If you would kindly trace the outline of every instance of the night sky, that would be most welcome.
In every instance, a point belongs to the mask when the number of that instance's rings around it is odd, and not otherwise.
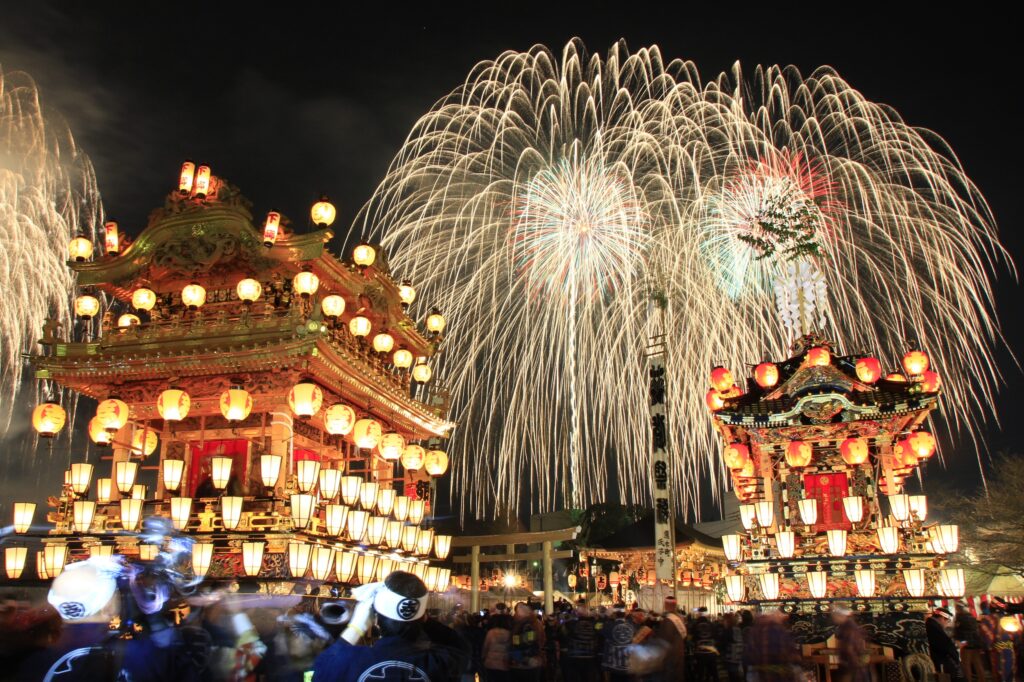
[[[462,81],[475,62],[543,42],[557,53],[569,38],[579,35],[591,51],[603,52],[620,37],[633,49],[657,43],[664,57],[694,60],[707,80],[739,59],[749,74],[757,63],[795,64],[806,74],[828,63],[872,100],[892,105],[910,124],[936,130],[953,146],[967,171],[991,203],[1005,245],[1018,263],[1024,263],[1024,239],[1019,228],[1022,159],[1019,36],[1006,14],[980,15],[976,6],[945,16],[899,15],[890,8],[838,3],[850,16],[828,16],[790,4],[758,4],[758,13],[719,3],[717,12],[667,14],[662,3],[590,4],[559,16],[551,6],[493,5],[505,14],[491,16],[480,2],[463,11],[405,10],[391,4],[376,18],[335,9],[297,9],[280,14],[215,3],[57,3],[25,2],[16,7],[7,2],[0,17],[0,63],[5,71],[24,70],[35,78],[46,104],[60,112],[95,165],[106,211],[128,231],[137,232],[174,183],[183,158],[209,163],[215,173],[231,180],[254,202],[256,215],[273,207],[301,220],[318,194],[325,191],[339,208],[337,249],[342,247],[345,227],[371,193],[418,116]],[[982,458],[1003,451],[1022,452],[1024,377],[1005,348],[999,353],[1006,384],[996,404],[1002,427],[993,424],[982,435]],[[1000,315],[1009,347],[1021,354],[1024,344],[1019,284],[1006,268],[995,273]],[[927,479],[971,489],[981,481],[969,439],[959,439],[947,471],[931,464]],[[9,473],[0,490],[10,490],[16,483]]]

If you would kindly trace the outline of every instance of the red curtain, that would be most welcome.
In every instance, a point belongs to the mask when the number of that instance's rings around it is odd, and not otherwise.
[[[211,440],[203,442],[190,442],[191,458],[189,465],[188,487],[189,495],[193,495],[203,479],[209,475],[210,465],[204,465],[207,461],[216,456],[225,456],[233,458],[232,475],[244,483],[247,479],[247,460],[248,444],[245,439],[232,439],[230,440]]]
[[[815,526],[816,531],[821,532],[833,529],[843,529],[850,530],[852,525],[846,517],[843,504],[843,497],[848,494],[849,486],[847,475],[841,471],[837,473],[805,474],[804,479],[805,498],[818,499],[818,522]]]

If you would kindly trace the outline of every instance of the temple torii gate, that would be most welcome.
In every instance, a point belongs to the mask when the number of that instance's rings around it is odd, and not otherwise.
[[[553,542],[574,540],[580,531],[579,526],[564,529],[538,532],[527,532],[498,535],[464,536],[452,538],[452,548],[470,547],[471,552],[467,555],[454,556],[452,561],[457,564],[469,563],[471,567],[471,612],[479,611],[480,563],[492,563],[541,560],[543,575],[544,607],[546,613],[552,613],[554,600],[553,573],[553,560],[573,558],[573,550],[553,550]],[[542,547],[541,551],[527,551],[517,554],[514,546],[522,544],[529,545],[538,544]],[[493,547],[504,546],[506,551],[501,554],[480,554],[481,547]]]

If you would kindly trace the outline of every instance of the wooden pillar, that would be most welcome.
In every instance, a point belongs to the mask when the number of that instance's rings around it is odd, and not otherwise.
[[[552,549],[552,543],[549,539],[542,542],[542,549],[543,555],[542,560],[543,580],[544,602],[545,614],[552,614],[554,610],[553,601],[553,572]]]
[[[474,545],[471,549],[471,602],[470,611],[476,614],[480,609],[480,596],[479,591],[480,569],[480,545]]]
[[[293,420],[288,405],[277,405],[270,413],[271,423],[270,436],[271,434],[270,454],[281,456],[281,472],[275,490],[278,496],[283,496],[288,478],[293,472],[292,454]]]

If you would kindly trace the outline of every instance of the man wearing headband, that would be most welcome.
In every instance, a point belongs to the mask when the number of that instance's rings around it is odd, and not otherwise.
[[[425,619],[428,592],[422,580],[410,573],[397,571],[392,573],[381,583],[372,583],[355,588],[352,595],[359,601],[340,639],[317,658],[314,668],[314,682],[440,682],[459,678],[469,661],[471,653],[469,645],[452,629],[436,621]],[[382,637],[371,646],[358,645],[372,626],[375,617]]]
[[[947,632],[953,621],[953,614],[947,607],[936,607],[926,622],[926,631],[930,656],[937,671],[948,673],[955,682],[959,682],[964,680],[958,648],[954,641]]]

